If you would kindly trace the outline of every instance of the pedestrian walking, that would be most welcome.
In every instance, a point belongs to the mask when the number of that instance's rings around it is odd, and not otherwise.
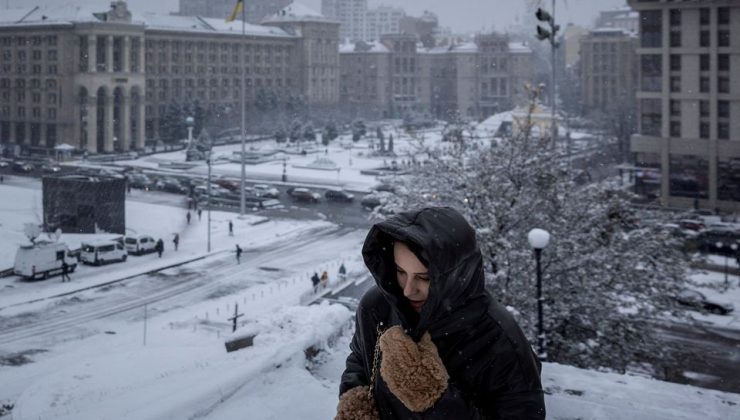
[[[4,176],[0,175],[0,184],[3,184],[4,182]]]
[[[321,276],[321,280],[320,278],[322,288],[326,288],[328,284],[329,278],[328,272],[326,271],[324,271]]]
[[[187,223],[188,224],[190,224],[191,218],[191,214],[189,210],[186,215]]]
[[[199,222],[201,219],[202,211],[203,210],[199,208],[197,211],[198,218]]]
[[[229,236],[233,236],[233,224],[231,220],[229,220],[229,225],[228,223],[229,231]]]
[[[318,286],[320,281],[320,279],[317,272],[314,272],[313,276],[311,278],[312,283],[314,292],[315,294],[318,290]]]
[[[236,255],[237,263],[240,264],[240,258],[243,251],[242,250],[238,244],[236,244]]]
[[[343,263],[342,263],[338,271],[339,275],[339,280],[343,282],[346,278],[346,269]]]
[[[131,184],[129,183],[127,183],[127,190],[128,194],[131,194],[132,188]]]
[[[62,267],[62,282],[68,281],[67,282],[71,281],[71,280],[68,273],[69,273],[69,266],[65,260],[63,260]]]
[[[158,254],[159,258],[161,258],[164,250],[164,243],[160,237],[157,242],[155,246],[155,249]]]
[[[176,233],[174,236],[173,241],[176,252],[178,250],[179,242],[179,234]]]

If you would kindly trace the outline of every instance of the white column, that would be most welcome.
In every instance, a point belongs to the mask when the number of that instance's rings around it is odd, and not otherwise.
[[[138,72],[143,74],[145,71],[145,38],[140,36],[139,41],[139,49],[138,54],[139,52]],[[141,96],[144,93],[140,93]],[[143,100],[143,95],[142,97],[142,102]]]
[[[137,107],[137,128],[136,149],[143,149],[145,140],[145,97],[143,93],[145,89],[141,88],[139,91],[139,101]]]
[[[131,42],[131,38],[128,36],[124,36],[122,44],[123,44],[122,53],[122,71],[126,73],[130,73],[130,64]]]
[[[97,96],[88,96],[87,113],[87,145],[86,150],[91,153],[97,153]]]
[[[106,35],[105,52],[106,56],[105,60],[106,72],[113,72],[113,39],[114,39],[112,35]]]
[[[93,35],[88,35],[88,71],[92,73],[97,72],[97,36]]]
[[[104,127],[103,135],[104,139],[103,143],[105,152],[113,152],[113,140],[114,132],[113,134],[114,106],[114,94],[111,90],[109,94],[108,92],[104,103],[104,117],[103,121]]]
[[[120,140],[122,147],[120,148],[124,151],[130,150],[131,130],[130,103],[130,96],[125,94],[121,96],[120,113],[120,119],[119,123],[120,131],[119,136],[120,134],[119,142]]]

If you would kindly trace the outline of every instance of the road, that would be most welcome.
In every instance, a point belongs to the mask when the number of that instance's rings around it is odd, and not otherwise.
[[[237,293],[250,287],[268,282],[274,283],[316,269],[317,264],[335,259],[340,253],[359,245],[365,232],[340,227],[332,230],[316,229],[299,237],[251,250],[245,253],[242,264],[237,265],[232,255],[215,255],[203,261],[169,270],[150,272],[118,283],[68,296],[40,306],[30,305],[28,309],[15,308],[12,315],[0,316],[0,365],[3,365],[3,355],[14,354],[30,349],[42,349],[53,343],[57,343],[87,335],[96,332],[97,322],[119,316],[126,318],[132,317],[132,311],[138,314],[145,304],[159,313],[190,305],[210,299]]]

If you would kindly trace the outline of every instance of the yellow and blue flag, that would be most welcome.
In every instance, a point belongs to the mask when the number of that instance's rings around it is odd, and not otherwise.
[[[238,16],[244,9],[244,0],[237,0],[237,2],[231,14],[226,18],[226,22],[231,22],[235,20]]]

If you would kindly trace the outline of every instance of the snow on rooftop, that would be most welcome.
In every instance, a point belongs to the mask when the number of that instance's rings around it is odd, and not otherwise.
[[[134,16],[134,20],[142,22],[150,30],[196,31],[214,32],[236,34],[242,34],[242,21],[237,21],[227,22],[223,19],[209,18],[205,18],[194,16],[184,16],[166,15],[151,13],[145,13]],[[245,24],[245,33],[249,35],[270,36],[291,36],[283,30],[278,28],[266,26],[250,24]]]
[[[376,41],[369,42],[347,43],[340,44],[339,49],[339,53],[389,53],[390,51],[387,47],[380,42]]]
[[[75,22],[96,22],[100,21],[93,15],[93,10],[73,4],[63,4],[52,6],[38,6],[22,8],[2,10],[0,14],[0,25],[4,26],[17,25],[63,24],[69,24]]]
[[[300,21],[310,21],[333,22],[335,21],[326,17],[320,13],[301,3],[293,2],[275,14],[263,20],[263,23],[295,22]]]
[[[511,42],[508,44],[509,52],[514,53],[531,53],[532,51],[530,47],[525,43],[521,42]]]

